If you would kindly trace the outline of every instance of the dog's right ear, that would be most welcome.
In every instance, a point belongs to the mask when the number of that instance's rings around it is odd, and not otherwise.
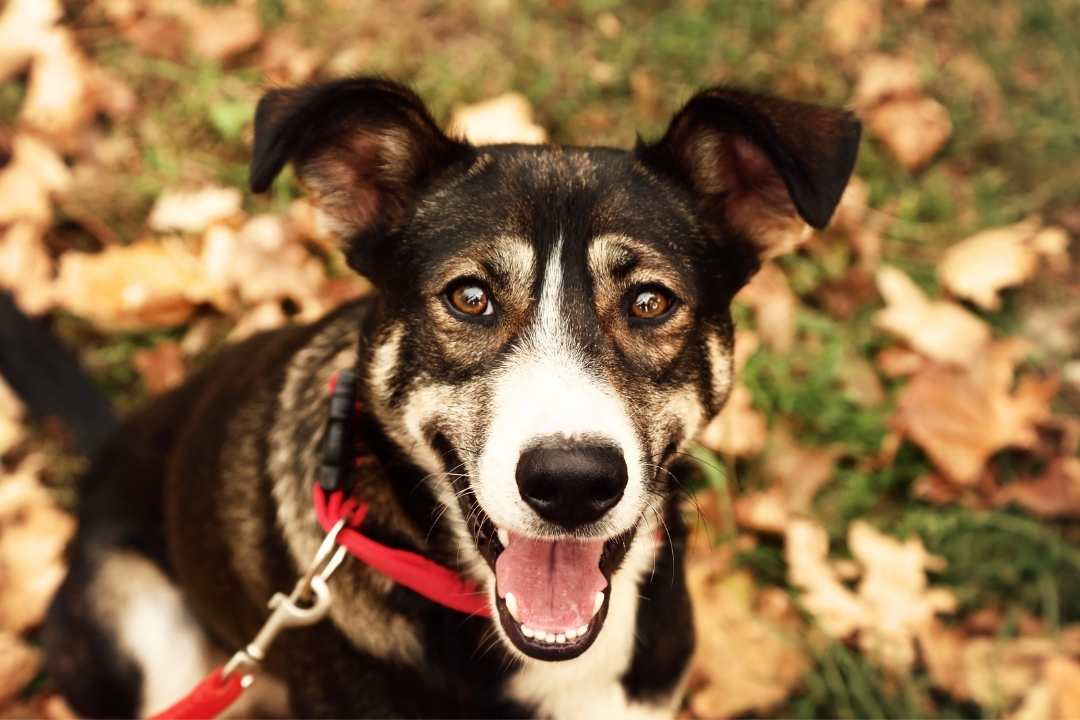
[[[469,144],[446,137],[416,94],[402,85],[381,79],[360,77],[284,90],[271,90],[260,100],[255,117],[255,138],[250,170],[250,188],[257,193],[266,191],[286,163],[292,160],[298,177],[319,206],[329,215],[344,244],[349,261],[355,268],[368,243],[394,230],[403,220],[420,192],[452,164],[469,162],[474,152]]]

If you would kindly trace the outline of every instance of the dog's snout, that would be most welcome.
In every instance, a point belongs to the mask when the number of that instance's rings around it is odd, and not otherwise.
[[[627,483],[627,467],[620,449],[613,445],[601,443],[563,443],[532,447],[521,454],[516,471],[516,478],[521,496],[530,507],[545,519],[566,529],[571,530],[599,519],[620,501]]]

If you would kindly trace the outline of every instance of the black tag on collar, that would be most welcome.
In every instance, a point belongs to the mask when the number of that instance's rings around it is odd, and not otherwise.
[[[322,456],[318,474],[318,482],[325,492],[332,493],[345,488],[346,480],[352,473],[355,462],[355,425],[357,381],[357,374],[353,369],[339,371],[330,402],[323,441]]]

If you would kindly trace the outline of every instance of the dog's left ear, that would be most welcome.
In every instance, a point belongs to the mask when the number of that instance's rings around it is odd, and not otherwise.
[[[302,184],[334,222],[350,264],[362,272],[378,240],[400,226],[423,191],[454,165],[468,164],[473,156],[472,146],[445,136],[415,93],[400,84],[373,77],[357,77],[291,89],[271,90],[259,102],[255,117],[255,135],[250,170],[250,186],[254,192],[264,192],[287,162],[292,161]]]
[[[690,190],[705,221],[736,232],[751,243],[759,260],[788,251],[804,222],[819,229],[827,225],[853,170],[862,126],[851,112],[724,88],[713,88],[697,94],[674,116],[664,136],[654,144],[639,142],[636,151],[639,159]]]

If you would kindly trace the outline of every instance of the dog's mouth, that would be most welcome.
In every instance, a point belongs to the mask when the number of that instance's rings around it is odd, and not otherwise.
[[[609,539],[581,539],[570,536],[554,538],[533,538],[496,527],[469,492],[458,496],[470,533],[476,540],[477,548],[494,572],[496,581],[496,610],[504,633],[519,651],[533,658],[544,660],[566,660],[580,655],[596,640],[605,620],[610,599],[611,577],[625,557],[634,535],[635,527]]]

